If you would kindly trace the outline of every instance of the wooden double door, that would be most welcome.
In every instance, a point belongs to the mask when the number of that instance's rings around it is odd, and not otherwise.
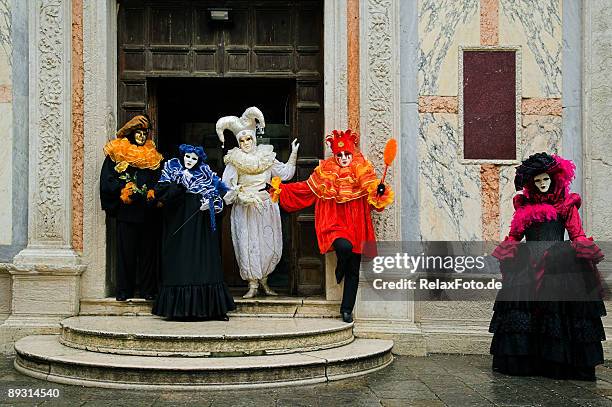
[[[300,147],[295,180],[305,180],[323,155],[323,1],[275,1],[120,0],[118,19],[118,126],[135,115],[146,113],[152,118],[155,140],[165,157],[177,156],[177,147],[182,143],[200,144],[205,147],[211,167],[220,174],[223,170],[222,156],[237,144],[231,133],[227,135],[225,149],[221,149],[214,127],[216,120],[225,115],[240,116],[248,106],[257,106],[263,111],[266,121],[265,135],[257,142],[273,144],[279,159],[286,161],[290,151],[290,141],[297,137]],[[283,214],[284,249],[281,263],[269,280],[280,290],[293,295],[314,295],[324,293],[324,260],[317,248],[313,212],[312,208],[297,214]],[[229,228],[229,209],[222,217],[222,249],[226,280],[232,286],[243,286],[235,263]],[[219,21],[212,18],[210,13],[227,10],[229,20]]]

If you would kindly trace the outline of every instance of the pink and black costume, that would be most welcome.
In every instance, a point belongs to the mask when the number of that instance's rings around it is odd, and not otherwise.
[[[489,331],[494,334],[490,350],[493,357],[493,370],[512,375],[539,375],[561,379],[595,380],[595,366],[604,362],[601,341],[606,340],[601,319],[606,313],[602,299],[603,291],[596,265],[603,257],[600,248],[585,235],[578,210],[581,204],[580,196],[568,190],[574,177],[575,164],[558,156],[539,153],[529,157],[516,169],[515,188],[523,193],[514,197],[514,213],[509,234],[492,254],[500,260],[503,288],[498,294]],[[545,173],[550,176],[551,184],[546,193],[541,193],[534,184],[533,177]],[[563,241],[566,229],[571,241]],[[527,243],[519,243],[525,237]]]

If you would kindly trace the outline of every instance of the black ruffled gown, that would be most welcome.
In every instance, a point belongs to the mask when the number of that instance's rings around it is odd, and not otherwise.
[[[577,256],[577,250],[572,242],[564,241],[565,225],[558,220],[534,223],[524,231],[527,244],[519,243],[515,255],[501,257],[500,264],[503,277],[503,288],[498,294],[489,331],[494,334],[490,350],[493,357],[493,370],[506,374],[526,376],[537,375],[560,379],[595,380],[595,366],[604,362],[601,341],[606,340],[601,318],[606,312],[602,299],[603,287],[593,261],[587,255]]]
[[[161,288],[156,302],[152,310],[153,314],[173,319],[225,319],[227,312],[235,309],[234,301],[224,281],[220,253],[218,231],[213,231],[211,226],[210,211],[200,211],[201,202],[200,195],[187,192],[183,185],[167,182],[156,185],[156,196],[163,205],[161,257]]]

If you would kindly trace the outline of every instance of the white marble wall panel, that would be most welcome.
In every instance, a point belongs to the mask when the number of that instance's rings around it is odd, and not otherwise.
[[[479,0],[419,0],[419,30],[420,52],[418,64],[419,95],[457,96],[458,92],[458,49],[459,45],[470,46],[476,46],[480,44],[480,37],[479,26],[480,22],[479,11]]]
[[[562,0],[500,0],[499,17],[499,45],[518,45],[522,47],[522,97],[527,98],[535,97],[548,98],[561,98],[562,83]]]
[[[582,43],[583,26],[582,17],[583,0],[564,1],[562,18],[563,24],[563,61],[562,65],[563,75],[562,103],[563,107],[563,136],[562,155],[566,158],[573,160],[576,165],[576,180],[573,186],[574,191],[583,194],[583,160],[584,156],[583,149],[582,126],[582,70],[583,66]]]
[[[12,165],[13,161],[12,138],[12,107],[11,103],[0,103],[0,134],[0,144],[2,147],[0,150],[0,245],[11,245],[13,228],[12,221],[13,221],[12,192]]]
[[[11,5],[9,0],[0,0],[0,123],[0,157],[0,245],[10,245],[12,241],[12,214],[13,210],[12,203],[13,198],[12,189],[13,138],[12,125],[12,53],[11,30]]]
[[[436,114],[426,113],[420,115],[419,154],[420,159],[419,176],[419,203],[422,240],[478,240],[482,238],[480,165],[460,164],[461,149],[459,143],[456,114]]]
[[[522,160],[535,153],[540,152],[545,152],[558,154],[561,150],[562,138],[562,118],[557,116],[547,116],[523,115],[522,122],[522,139],[523,143],[522,148]]]

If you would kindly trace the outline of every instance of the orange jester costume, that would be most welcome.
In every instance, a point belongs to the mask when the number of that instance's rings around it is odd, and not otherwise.
[[[346,276],[341,312],[344,320],[349,322],[354,305],[358,281],[360,261],[364,243],[370,241],[376,241],[370,213],[371,209],[381,211],[393,201],[394,193],[386,184],[381,194],[376,190],[380,183],[372,165],[357,149],[357,135],[348,130],[344,132],[335,130],[326,139],[334,155],[321,161],[306,181],[284,184],[273,183],[272,199],[279,199],[280,206],[286,211],[291,212],[315,205],[315,225],[320,253],[336,251],[338,262],[336,273],[338,284]],[[349,156],[348,163],[341,161]]]

